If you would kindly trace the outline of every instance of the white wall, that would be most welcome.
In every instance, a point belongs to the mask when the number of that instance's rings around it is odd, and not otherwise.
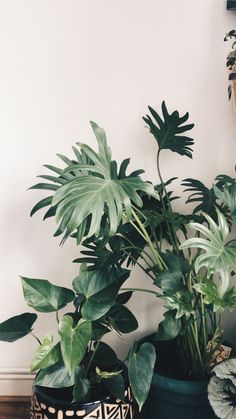
[[[165,153],[163,168],[166,178],[177,175],[181,178],[198,177],[210,184],[214,176],[220,172],[234,174],[236,118],[227,97],[227,74],[225,66],[227,47],[222,40],[226,32],[236,27],[236,14],[225,10],[226,0],[66,0],[0,0],[0,118],[1,158],[0,253],[1,257],[0,272],[1,282],[0,305],[0,321],[28,310],[22,296],[19,274],[31,277],[46,278],[51,281],[69,286],[78,268],[70,263],[79,253],[72,241],[60,249],[58,239],[51,238],[56,226],[51,222],[42,222],[41,213],[30,219],[29,214],[31,208],[41,195],[36,191],[26,191],[36,180],[36,175],[45,172],[41,165],[47,163],[57,163],[56,152],[70,154],[70,147],[77,139],[95,144],[89,124],[91,119],[105,127],[114,158],[120,160],[126,157],[132,157],[131,168],[142,168],[146,170],[146,178],[156,179],[154,152],[155,144],[140,118],[145,114],[148,104],[158,109],[164,98],[171,110],[177,109],[182,113],[188,110],[194,123],[195,156],[193,161]],[[13,378],[23,378],[30,362],[31,354],[38,344],[28,337],[14,344],[0,343],[0,394],[22,394],[29,391],[29,381],[24,385]],[[161,308],[154,299],[149,301],[138,295],[133,303],[139,312],[141,330],[152,330],[161,316]],[[49,326],[48,317],[41,315],[37,334],[42,335],[48,331],[54,323],[53,315]],[[132,284],[143,283],[144,279],[137,270],[133,275]]]

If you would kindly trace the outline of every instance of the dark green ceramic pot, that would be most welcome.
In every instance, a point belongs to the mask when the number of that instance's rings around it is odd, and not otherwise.
[[[31,406],[31,419],[67,419],[71,418],[90,419],[133,419],[133,403],[131,398],[129,388],[126,392],[125,403],[115,399],[114,397],[110,396],[102,400],[95,401],[91,403],[71,403],[62,401],[62,399],[53,398],[51,389],[35,386],[33,392]]]
[[[148,419],[215,419],[216,417],[208,402],[207,391],[208,382],[183,381],[169,378],[154,373],[150,393],[146,404]]]

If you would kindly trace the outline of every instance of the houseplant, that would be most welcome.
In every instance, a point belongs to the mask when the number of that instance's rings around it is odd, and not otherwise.
[[[71,289],[55,285],[47,280],[42,279],[21,277],[22,286],[25,300],[29,307],[40,313],[55,313],[55,319],[58,324],[58,336],[55,343],[53,334],[49,333],[42,339],[36,336],[32,329],[38,314],[28,312],[10,318],[0,324],[0,341],[13,342],[29,334],[34,337],[39,345],[33,357],[30,370],[37,373],[34,383],[34,393],[32,398],[31,417],[36,419],[40,417],[51,418],[76,417],[91,418],[98,417],[104,419],[115,417],[122,419],[132,419],[135,408],[133,398],[135,399],[140,410],[147,396],[150,387],[155,358],[155,350],[151,344],[145,343],[140,347],[135,343],[130,350],[127,359],[127,367],[117,357],[113,349],[103,341],[103,337],[111,331],[124,339],[123,335],[136,329],[138,325],[135,317],[125,304],[132,297],[132,292],[118,292],[129,276],[130,271],[122,267],[122,258],[113,263],[101,264],[94,267],[81,263],[78,276],[74,279]],[[58,186],[65,185],[79,177],[82,182],[87,177],[80,174],[93,173],[87,169],[91,163],[88,155],[74,149],[77,157],[82,160],[80,173],[77,171],[67,172],[48,165],[58,176],[41,176],[52,184],[43,183],[37,184],[32,188],[59,191]],[[126,187],[134,201],[140,199],[136,190],[155,195],[154,188],[135,174],[127,178]],[[80,224],[75,234],[78,245],[87,234],[94,234],[97,230],[94,219],[90,217]],[[31,211],[31,215],[52,202],[52,196],[39,202]],[[106,214],[99,220],[99,212],[93,214],[103,230],[106,238]],[[108,158],[109,151],[101,141],[99,146],[104,158]],[[91,124],[99,141],[103,132],[96,124]],[[120,196],[125,202],[124,214],[129,213],[131,206],[125,196]],[[56,215],[54,206],[48,210],[45,218]],[[63,229],[64,220],[55,234],[58,235]],[[64,236],[63,241],[73,232],[69,232]],[[69,162],[66,157],[61,156],[62,160]],[[60,312],[69,304],[66,312]],[[84,184],[84,193],[89,186]],[[91,186],[95,186],[96,177]],[[118,246],[114,242],[114,249]],[[111,223],[113,230],[115,225]]]
[[[223,341],[223,331],[220,319],[224,310],[233,308],[236,301],[235,291],[230,285],[231,271],[235,271],[236,248],[235,240],[225,244],[231,223],[235,220],[235,179],[226,175],[217,176],[213,187],[209,189],[200,181],[189,178],[183,181],[183,185],[190,194],[186,202],[196,204],[189,214],[182,214],[174,210],[174,203],[177,198],[169,189],[176,178],[164,180],[160,168],[160,160],[163,150],[168,150],[191,159],[194,140],[185,134],[193,128],[193,124],[186,123],[188,119],[188,113],[181,117],[177,111],[169,113],[163,101],[161,117],[153,108],[149,108],[150,114],[143,118],[157,142],[157,163],[158,183],[154,186],[149,182],[143,182],[140,177],[142,169],[127,175],[128,159],[124,160],[119,169],[116,162],[111,159],[111,152],[107,145],[105,131],[95,124],[91,124],[98,142],[98,153],[86,144],[78,144],[78,148],[73,148],[75,156],[72,160],[60,155],[66,167],[62,168],[46,166],[54,174],[41,176],[48,182],[36,184],[33,188],[54,191],[51,195],[40,201],[32,210],[32,215],[40,209],[47,208],[44,219],[55,215],[59,226],[54,235],[62,237],[62,243],[70,236],[83,245],[81,256],[76,260],[89,277],[100,270],[106,273],[106,277],[125,269],[130,271],[133,264],[138,264],[145,273],[144,282],[151,280],[156,288],[152,291],[158,298],[163,300],[167,311],[156,333],[146,339],[156,347],[157,353],[156,371],[176,381],[182,379],[188,380],[188,389],[194,379],[197,383],[197,393],[203,394],[206,400],[206,383],[216,362],[214,355]],[[81,315],[87,321],[91,320],[87,313],[92,300],[84,287],[90,283],[90,278],[74,282],[74,287],[81,301]],[[152,367],[153,359],[153,347],[147,341],[144,348],[142,343],[134,345],[130,352],[129,373],[131,384],[134,382],[132,368],[135,351],[141,350],[141,357],[146,353]],[[141,289],[124,287],[121,279],[116,290],[120,290],[119,301],[124,302],[134,292],[151,292],[144,287]],[[173,418],[173,413],[153,412],[149,412],[149,418]],[[114,295],[109,292],[109,310],[114,310]],[[196,237],[189,238],[189,230],[196,231]],[[181,418],[188,417],[182,410]],[[208,417],[212,414],[206,405]],[[97,301],[99,310],[101,302],[100,297]],[[103,292],[105,302],[108,294]],[[96,278],[95,285],[100,282]],[[155,378],[153,387],[155,392]]]
[[[233,42],[231,48],[231,49],[227,56],[226,65],[229,71],[229,76],[230,84],[228,87],[228,94],[229,100],[232,96],[233,98],[234,103],[234,107],[236,110],[235,106],[236,102],[236,31],[234,30],[230,30],[226,35],[224,39],[224,41],[232,40],[233,38]]]

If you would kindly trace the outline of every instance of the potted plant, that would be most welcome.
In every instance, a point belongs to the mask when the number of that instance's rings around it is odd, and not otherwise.
[[[233,39],[234,40],[232,44],[231,49],[227,56],[226,65],[229,71],[229,76],[230,84],[228,87],[228,96],[230,100],[233,95],[234,107],[235,110],[236,108],[236,31],[234,30],[230,30],[226,35],[224,39],[224,41],[232,40]]]
[[[54,340],[53,334],[49,333],[41,339],[33,331],[33,326],[37,318],[37,313],[27,312],[13,317],[0,323],[0,341],[13,342],[29,334],[33,336],[39,345],[32,359],[31,372],[38,372],[35,378],[31,409],[31,418],[37,419],[42,417],[51,419],[68,417],[95,418],[106,419],[111,418],[132,419],[137,404],[140,410],[147,396],[150,387],[155,360],[155,349],[150,343],[144,343],[141,347],[134,343],[127,357],[127,366],[119,360],[113,349],[102,338],[109,332],[117,333],[124,341],[123,334],[129,333],[139,327],[136,318],[125,305],[132,296],[132,292],[119,292],[129,275],[129,270],[122,267],[123,258],[114,258],[111,251],[111,258],[106,254],[106,262],[101,256],[95,266],[81,262],[78,275],[73,281],[71,288],[61,287],[43,279],[21,277],[22,286],[25,300],[29,307],[40,313],[55,313],[55,319],[58,325],[58,337]],[[31,211],[31,215],[41,208],[51,205],[44,218],[55,216],[58,205],[52,202],[58,195],[60,188],[75,185],[78,178],[82,182],[81,186],[85,194],[81,208],[75,217],[78,222],[78,213],[82,217],[76,229],[73,223],[66,225],[64,217],[55,235],[59,235],[66,230],[62,242],[71,235],[76,239],[78,246],[84,238],[100,234],[104,244],[107,239],[111,240],[110,233],[114,233],[121,221],[121,209],[124,203],[123,215],[130,219],[131,201],[122,191],[119,196],[120,208],[116,208],[106,194],[106,209],[96,194],[96,210],[93,202],[87,201],[86,192],[96,191],[103,179],[102,175],[109,177],[110,166],[109,157],[109,150],[106,145],[104,133],[97,125],[92,123],[92,127],[98,140],[101,159],[93,168],[92,158],[96,155],[86,145],[81,152],[74,148],[77,161],[70,161],[66,157],[60,156],[70,167],[79,164],[81,170],[64,170],[50,166],[46,166],[58,176],[43,175],[42,177],[51,183],[39,183],[32,188],[56,191],[54,198],[50,196],[39,202]],[[127,190],[135,201],[140,200],[136,190],[155,195],[153,186],[141,180],[136,173],[124,179]],[[116,251],[118,244],[115,239],[111,250]],[[110,209],[118,211],[110,220]],[[60,312],[68,305],[67,311]],[[125,170],[124,163],[120,172]]]
[[[190,194],[186,202],[196,205],[189,213],[179,213],[174,208],[174,203],[177,198],[169,188],[176,178],[164,180],[160,166],[161,150],[168,150],[192,159],[193,139],[185,134],[194,127],[188,120],[188,113],[181,117],[177,111],[170,113],[162,102],[162,116],[149,106],[150,113],[144,119],[157,144],[157,184],[141,181],[142,169],[127,174],[129,159],[124,160],[119,168],[117,164],[111,157],[104,130],[95,124],[91,124],[98,143],[98,152],[84,143],[73,148],[75,158],[71,159],[60,155],[66,167],[45,166],[54,174],[42,176],[47,182],[37,184],[32,188],[52,191],[52,194],[35,205],[31,214],[46,207],[45,219],[54,215],[59,225],[55,235],[62,235],[62,242],[72,236],[82,247],[81,255],[76,261],[81,265],[81,272],[73,284],[83,321],[101,322],[100,326],[104,327],[104,316],[111,318],[110,327],[114,328],[117,304],[124,304],[133,292],[151,292],[144,287],[140,289],[123,286],[122,274],[118,281],[115,293],[110,291],[110,278],[122,272],[126,278],[135,263],[145,272],[144,283],[150,279],[154,285],[153,293],[164,302],[166,313],[156,332],[144,342],[135,343],[129,354],[128,373],[134,395],[140,406],[139,393],[144,385],[139,381],[145,370],[145,395],[149,385],[150,374],[146,375],[154,363],[153,344],[156,348],[157,358],[149,403],[149,419],[171,419],[178,414],[182,419],[191,417],[198,406],[194,417],[214,417],[207,400],[207,383],[217,359],[216,355],[224,341],[221,319],[223,311],[234,308],[236,300],[235,290],[230,285],[231,272],[235,271],[236,245],[234,240],[227,242],[228,233],[236,214],[235,179],[226,175],[217,176],[213,188],[207,188],[201,181],[190,178],[184,180],[183,185]],[[97,298],[95,291],[101,284],[96,272],[101,270],[106,273],[107,294],[105,286]],[[99,311],[108,298],[109,303],[105,313]],[[182,407],[186,400],[190,400],[190,406]],[[138,362],[142,360],[145,368],[140,369]],[[96,313],[96,318],[90,318],[91,312]],[[90,288],[95,293],[91,297]]]

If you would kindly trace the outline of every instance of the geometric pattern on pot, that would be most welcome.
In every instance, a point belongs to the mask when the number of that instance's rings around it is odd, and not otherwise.
[[[35,394],[33,394],[31,401],[31,419],[67,419],[71,418],[84,419],[133,419],[133,409],[131,403],[121,403],[118,399],[116,403],[110,403],[102,402],[94,409],[88,413],[83,409],[73,409],[71,405],[67,408],[61,410],[61,408],[57,409],[54,404],[53,407],[49,405],[44,402],[39,402]]]

